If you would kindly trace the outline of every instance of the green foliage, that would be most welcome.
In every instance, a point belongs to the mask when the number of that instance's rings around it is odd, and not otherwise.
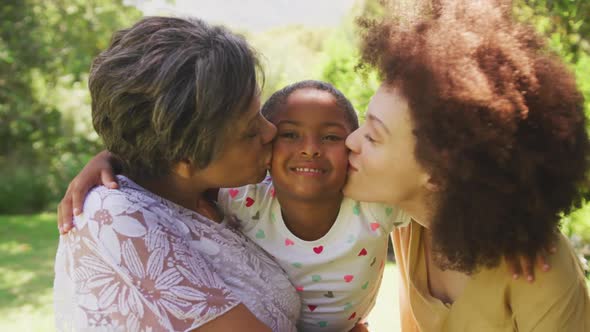
[[[578,85],[585,97],[586,102],[585,107],[586,113],[590,118],[590,22],[588,18],[590,14],[590,1],[580,0],[520,0],[514,2],[514,12],[518,19],[535,27],[537,31],[547,37],[549,47],[557,53],[567,62],[575,73]]]
[[[573,69],[576,77],[577,83],[579,88],[583,94],[585,99],[585,111],[587,116],[590,120],[590,52],[584,53],[579,54],[577,60],[575,64],[573,64]]]
[[[262,32],[254,35],[245,34],[246,37],[260,53],[265,75],[265,81],[262,96],[262,100],[266,100],[271,94],[287,85],[298,81],[317,78],[312,74],[320,64],[320,59],[318,55],[324,47],[324,40],[328,37],[331,32],[329,29],[311,29],[297,25],[290,25],[292,26],[281,27]]]
[[[355,53],[348,53],[335,51],[334,56],[330,56],[324,67],[322,75],[322,79],[331,83],[340,90],[348,97],[359,114],[362,121],[370,99],[377,89],[379,85],[379,81],[375,72],[357,72],[355,69],[359,62],[358,57]]]
[[[581,208],[562,218],[561,223],[561,229],[564,234],[570,238],[572,244],[582,263],[582,265],[586,272],[586,276],[590,278],[590,204],[587,204]]]
[[[357,49],[357,36],[354,24],[354,18],[359,15],[370,17],[375,17],[383,14],[383,7],[375,0],[369,0],[364,2],[362,6],[354,8],[347,21],[326,42],[323,55],[324,61],[321,71],[321,79],[331,83],[340,90],[348,97],[359,114],[362,122],[371,96],[375,93],[380,83],[377,75],[374,71],[359,68],[359,57]]]
[[[85,82],[92,58],[108,45],[111,34],[116,30],[130,24],[141,16],[137,9],[124,6],[120,0],[50,0],[20,0],[4,2],[0,9],[0,124],[0,182],[0,213],[8,213],[38,211],[47,207],[61,196],[68,182],[88,159],[88,155],[98,151],[100,144],[90,129],[88,95]]]
[[[590,14],[590,2],[583,0],[519,0],[514,2],[514,9],[515,13],[520,20],[531,24],[541,33],[549,38],[551,46],[568,62],[576,63],[580,55],[590,53],[590,23],[587,18]]]
[[[358,57],[356,53],[356,32],[354,28],[354,17],[361,15],[379,16],[383,11],[383,7],[379,4],[379,0],[369,0],[359,3],[337,29],[312,29],[296,25],[278,28],[254,35],[245,34],[249,41],[262,53],[266,80],[263,92],[263,101],[274,92],[288,84],[305,79],[319,79],[332,83],[348,97],[362,118],[370,98],[377,88],[379,84],[377,76],[374,72],[359,72],[354,69],[358,63]]]

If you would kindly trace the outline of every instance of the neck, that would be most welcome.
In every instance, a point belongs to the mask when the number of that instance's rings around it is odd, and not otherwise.
[[[422,226],[427,230],[429,230],[431,224],[432,225],[435,209],[437,205],[436,200],[432,194],[426,194],[422,195],[418,195],[412,199],[397,204],[400,208],[410,215],[412,219]]]
[[[277,191],[277,198],[280,204],[281,208],[282,217],[287,227],[294,235],[303,240],[308,241],[314,241],[324,236],[330,229],[336,220],[339,212],[343,197],[341,194],[333,197],[319,200],[305,200],[287,199],[283,197]]]
[[[203,198],[203,193],[208,188],[202,188],[195,185],[194,181],[190,181],[176,174],[172,173],[171,174],[155,179],[139,179],[134,181],[151,192],[186,208],[200,213],[199,208],[200,202]]]

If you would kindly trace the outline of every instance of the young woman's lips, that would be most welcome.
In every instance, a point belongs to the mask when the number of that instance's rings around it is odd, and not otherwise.
[[[353,171],[357,172],[359,170],[355,167],[349,162],[348,167],[349,171]]]

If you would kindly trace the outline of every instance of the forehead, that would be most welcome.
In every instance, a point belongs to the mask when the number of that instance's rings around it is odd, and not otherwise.
[[[287,99],[286,104],[289,105],[311,104],[315,105],[332,106],[330,105],[336,106],[337,104],[336,99],[330,92],[313,88],[303,88],[292,92]]]
[[[240,121],[236,122],[242,127],[249,127],[257,118],[258,114],[260,111],[260,94],[256,93],[252,98],[249,105],[247,107],[247,111],[239,115]]]
[[[409,106],[407,101],[398,88],[382,85],[377,91],[370,101],[368,108],[370,115],[371,115],[379,119],[387,126],[393,128],[409,124],[410,118]]]
[[[339,106],[337,100],[330,92],[314,89],[301,89],[294,92],[288,97],[284,106],[279,110],[274,118],[276,124],[293,121],[306,125],[325,125],[336,124],[344,127],[350,129],[348,122],[346,111]]]

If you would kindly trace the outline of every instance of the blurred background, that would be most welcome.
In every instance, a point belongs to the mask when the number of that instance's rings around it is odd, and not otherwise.
[[[349,97],[362,117],[369,99],[379,84],[375,73],[365,72],[361,75],[355,72],[357,61],[354,18],[360,15],[378,16],[383,13],[378,0],[172,0],[3,0],[0,6],[0,330],[53,331],[52,301],[53,261],[58,240],[55,209],[70,180],[94,154],[101,150],[101,142],[93,131],[90,119],[90,101],[87,85],[88,70],[92,59],[108,45],[112,32],[130,25],[144,15],[197,16],[211,22],[223,24],[244,35],[262,54],[266,77],[262,99],[287,84],[304,79],[321,79],[332,83]],[[578,84],[586,99],[585,110],[590,116],[590,0],[542,0],[536,1],[514,0],[514,13],[519,19],[532,25],[547,38],[550,47],[562,57],[576,75]],[[399,330],[396,318],[396,272],[394,264],[390,264],[371,323],[371,330]],[[590,256],[590,203],[586,203],[583,208],[562,217],[562,230],[572,241],[587,269]]]

